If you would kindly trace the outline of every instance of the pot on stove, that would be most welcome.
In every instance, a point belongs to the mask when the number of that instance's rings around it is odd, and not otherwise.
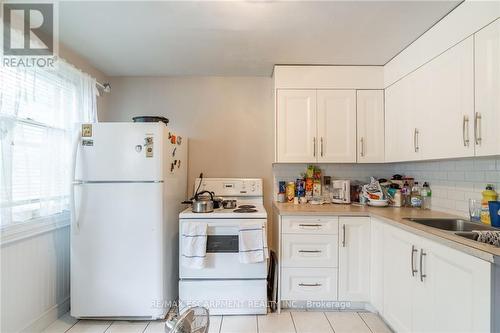
[[[236,208],[237,205],[237,201],[234,199],[227,199],[229,200],[224,200],[222,203],[224,209],[232,209]]]

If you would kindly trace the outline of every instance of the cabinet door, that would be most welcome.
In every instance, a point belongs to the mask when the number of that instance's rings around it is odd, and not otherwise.
[[[415,111],[421,119],[420,139],[423,159],[433,159],[467,157],[474,156],[473,133],[474,97],[474,82],[473,37],[469,37],[416,71],[415,76],[417,87],[414,91],[416,95],[417,108]],[[423,103],[419,108],[418,103]]]
[[[413,237],[408,233],[392,227],[385,226],[384,231],[384,304],[383,311],[385,319],[396,332],[412,332],[412,300],[414,284],[416,279],[416,272],[411,273],[416,266],[417,256],[412,247],[415,243]],[[412,255],[414,265],[412,268]]]
[[[476,151],[476,156],[496,155],[500,153],[500,45],[500,19],[475,34],[475,124],[476,131],[475,135]]]
[[[318,90],[317,94],[318,108],[317,124],[318,132],[318,162],[328,163],[339,162],[348,162],[352,163],[356,162],[356,90]]]
[[[357,161],[360,163],[379,163],[384,162],[384,94],[383,90],[358,90],[356,103],[357,107]]]
[[[425,306],[434,317],[430,320],[433,326],[427,325],[427,332],[491,332],[490,322],[491,304],[491,264],[487,262],[448,247],[433,242],[427,241],[423,248],[426,254],[423,258],[422,272],[425,276],[420,284],[427,284],[429,290],[426,294]],[[422,325],[422,321],[416,323]]]
[[[339,251],[339,300],[369,302],[370,282],[370,219],[366,217],[357,217],[347,218],[339,218],[339,222],[340,229],[339,233],[340,237],[339,242],[340,246]]]
[[[277,162],[312,162],[316,161],[316,90],[278,90],[277,111]]]
[[[418,123],[419,119],[416,115],[415,111],[415,98],[414,94],[415,86],[414,74],[413,73],[408,76],[393,84],[385,90],[385,158],[386,162],[410,161],[420,159],[420,149],[417,149],[418,145]]]

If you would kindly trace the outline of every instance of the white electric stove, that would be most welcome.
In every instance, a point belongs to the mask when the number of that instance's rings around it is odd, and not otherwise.
[[[208,307],[211,315],[261,314],[267,313],[267,262],[245,264],[239,263],[238,238],[240,223],[245,222],[260,222],[266,229],[267,225],[267,214],[263,204],[263,192],[262,179],[220,178],[208,178],[202,180],[199,191],[207,190],[214,192],[216,196],[226,199],[237,199],[237,209],[227,209],[221,208],[209,213],[193,213],[189,207],[179,214],[180,231],[183,223],[201,221],[208,223],[207,255],[205,268],[199,269],[188,268],[180,264],[179,271],[179,296],[181,309],[186,306],[199,305]],[[194,186],[195,191],[201,181],[197,179]],[[180,253],[183,253],[182,245],[182,238],[180,238]]]

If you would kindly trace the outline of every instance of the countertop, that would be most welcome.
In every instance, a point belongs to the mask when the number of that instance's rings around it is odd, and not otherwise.
[[[464,218],[458,216],[436,211],[411,208],[375,207],[352,205],[328,204],[321,205],[282,203],[273,202],[273,208],[280,216],[303,215],[313,215],[324,216],[328,215],[341,216],[368,216],[378,218],[388,223],[445,245],[487,261],[494,263],[500,262],[500,248],[491,245],[478,242],[456,235],[452,232],[446,231],[409,221],[404,219],[409,217],[414,218],[423,218],[427,217],[438,218]]]

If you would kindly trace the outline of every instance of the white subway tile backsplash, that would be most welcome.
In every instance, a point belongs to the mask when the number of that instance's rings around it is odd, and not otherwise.
[[[485,173],[481,171],[477,171],[475,170],[473,171],[469,171],[465,173],[465,180],[468,181],[476,182],[480,182],[485,180]]]
[[[469,171],[474,170],[474,163],[472,159],[465,159],[461,160],[455,161],[455,169],[458,171]]]
[[[456,169],[455,167],[456,165],[455,161],[447,160],[449,161],[440,161],[439,164],[439,169],[445,171],[452,171]]]
[[[459,171],[449,171],[447,174],[447,179],[453,181],[461,181],[465,180],[465,172]]]
[[[449,199],[457,201],[464,200],[465,200],[465,192],[455,188],[456,189],[448,190],[447,197]]]
[[[368,182],[371,176],[378,178],[389,178],[394,174],[399,174],[411,176],[421,183],[428,180],[433,191],[432,208],[438,210],[466,216],[468,212],[468,199],[481,199],[481,193],[488,184],[493,184],[497,190],[500,186],[500,157],[487,157],[485,158],[469,158],[450,160],[380,164],[319,164],[326,174],[331,176],[335,179],[347,179]],[[307,164],[273,164],[275,190],[279,180],[291,181],[299,177],[300,173],[305,171]]]
[[[485,171],[494,170],[496,169],[496,160],[495,160],[491,158],[482,158],[474,160],[474,170],[481,170]]]
[[[500,170],[498,171],[485,171],[484,175],[484,179],[488,181],[495,182],[500,182]]]

